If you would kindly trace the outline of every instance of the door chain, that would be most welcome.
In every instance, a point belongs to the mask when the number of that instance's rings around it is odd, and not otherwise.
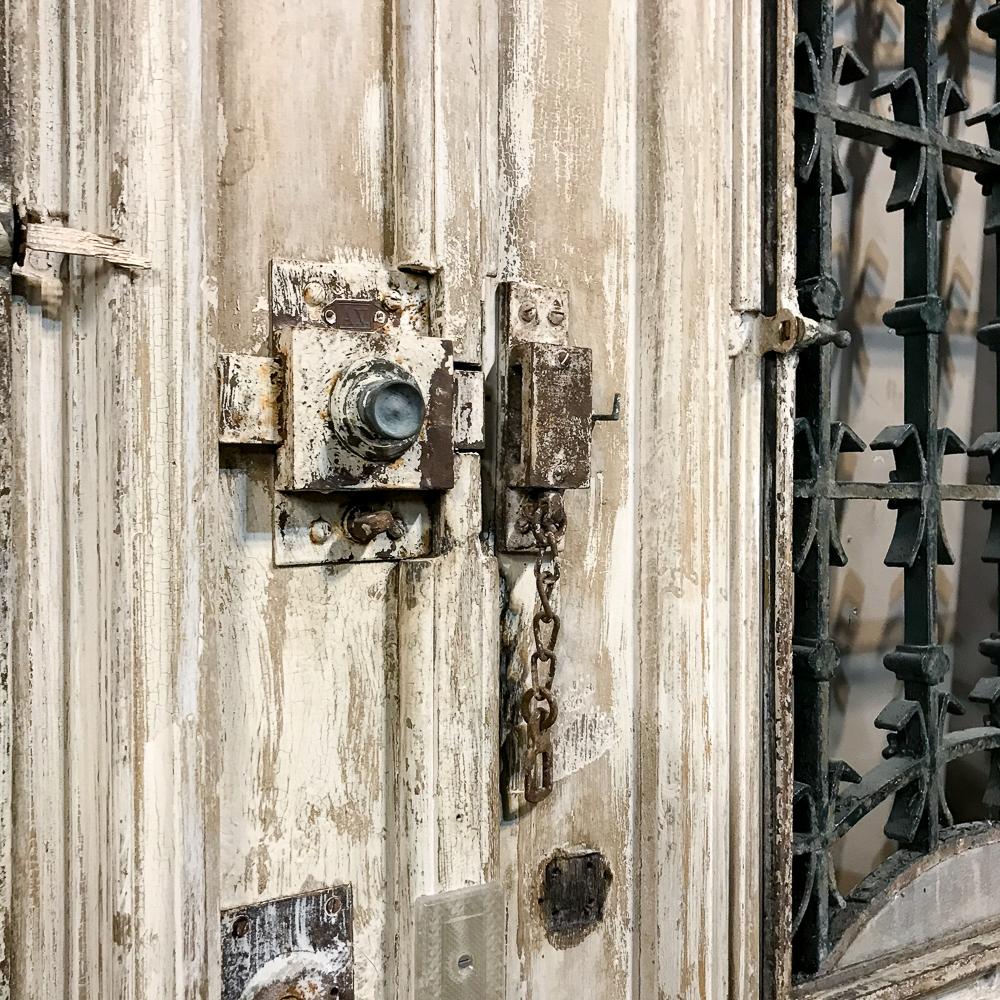
[[[558,715],[558,706],[552,689],[557,667],[556,647],[561,623],[560,617],[553,607],[553,599],[560,574],[558,542],[566,527],[565,510],[561,493],[547,490],[536,501],[524,505],[517,525],[518,531],[532,534],[538,550],[534,568],[539,605],[532,621],[534,648],[530,658],[531,685],[522,696],[520,710],[527,728],[527,746],[524,765],[524,798],[532,804],[540,802],[550,794],[553,784],[553,765],[551,729]],[[546,675],[543,683],[540,675],[543,664]]]

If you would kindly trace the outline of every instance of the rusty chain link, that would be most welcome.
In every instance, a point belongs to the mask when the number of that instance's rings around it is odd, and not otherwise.
[[[534,568],[539,607],[532,619],[534,648],[530,658],[531,685],[522,696],[520,710],[527,728],[527,746],[524,764],[524,796],[529,803],[538,803],[549,795],[553,786],[553,766],[551,729],[558,715],[558,706],[552,689],[557,667],[556,647],[561,623],[560,617],[553,607],[553,599],[560,576],[558,542],[566,524],[562,495],[557,492],[545,492],[532,504],[526,505],[517,523],[518,530],[533,537],[538,550]],[[544,668],[545,677],[543,682],[541,674]]]

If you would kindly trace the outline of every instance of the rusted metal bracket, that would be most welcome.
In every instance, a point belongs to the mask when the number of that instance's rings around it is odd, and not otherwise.
[[[537,552],[537,542],[523,527],[541,492],[589,487],[592,461],[592,432],[595,421],[618,421],[621,411],[620,395],[615,395],[610,413],[593,412],[593,358],[591,349],[569,346],[570,315],[567,290],[512,282],[498,287],[498,326],[500,333],[496,403],[497,443],[497,545],[506,552]]]
[[[840,347],[848,346],[852,338],[848,331],[841,330],[831,323],[807,318],[796,312],[783,308],[774,316],[761,316],[760,353],[787,353],[801,350],[807,347],[827,343],[833,343]]]
[[[354,1000],[353,909],[352,889],[348,884],[327,889],[226,910],[221,916],[222,968],[222,1000],[283,1000],[288,997],[300,998],[313,997],[331,1000]]]
[[[484,395],[481,371],[454,371],[451,343],[431,336],[429,278],[359,261],[332,263],[274,260],[271,268],[270,305],[273,354],[265,357],[230,354],[219,356],[219,439],[221,444],[275,447],[274,554],[276,566],[355,561],[391,561],[433,555],[432,526],[439,494],[454,485],[455,452],[483,448]]]
[[[543,871],[539,904],[542,920],[550,940],[564,947],[579,942],[603,919],[605,906],[614,875],[604,855],[597,851],[577,852],[560,852],[548,860]]]

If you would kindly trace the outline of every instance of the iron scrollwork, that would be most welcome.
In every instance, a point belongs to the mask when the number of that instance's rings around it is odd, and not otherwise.
[[[965,709],[943,684],[950,666],[948,651],[939,643],[936,568],[955,562],[941,519],[943,502],[978,501],[991,510],[992,526],[981,558],[1000,564],[1000,432],[985,433],[970,448],[939,422],[939,350],[949,311],[939,289],[942,254],[940,224],[955,212],[947,171],[971,171],[986,197],[985,233],[1000,233],[1000,103],[965,118],[969,125],[985,125],[986,145],[957,139],[947,120],[969,109],[961,87],[954,79],[940,79],[939,0],[903,0],[903,67],[879,86],[866,85],[866,95],[889,97],[891,118],[873,113],[867,101],[841,101],[841,87],[869,78],[868,66],[851,46],[834,44],[835,0],[798,0],[798,33],[795,43],[795,156],[797,196],[797,286],[801,313],[835,331],[844,304],[834,267],[833,198],[848,191],[848,177],[837,148],[841,138],[889,156],[894,179],[886,209],[903,215],[903,295],[883,320],[903,340],[903,423],[887,427],[867,444],[833,413],[833,368],[846,338],[832,336],[801,351],[797,372],[794,465],[794,540],[795,608],[793,648],[794,726],[793,965],[798,977],[817,974],[838,935],[845,902],[836,888],[831,847],[881,802],[893,800],[886,833],[900,851],[919,856],[935,851],[952,820],[944,795],[944,773],[948,763],[973,753],[992,752],[991,775],[983,811],[988,820],[1000,815],[1000,638],[996,632],[979,644],[988,664],[970,699],[986,707],[984,726],[949,733],[948,717]],[[901,683],[901,694],[884,707],[874,724],[887,735],[881,764],[861,775],[846,761],[830,759],[830,689],[841,657],[831,629],[831,569],[848,563],[838,529],[837,504],[844,499],[885,503],[896,512],[896,525],[884,562],[903,574],[903,642],[884,656],[883,664]],[[891,453],[895,468],[887,482],[841,481],[837,469],[839,454],[869,449]],[[960,452],[989,460],[991,480],[985,485],[952,485],[943,480],[943,457]],[[1000,318],[978,329],[978,340],[995,354],[1000,379]],[[1000,38],[1000,2],[979,15],[977,25],[995,42]]]

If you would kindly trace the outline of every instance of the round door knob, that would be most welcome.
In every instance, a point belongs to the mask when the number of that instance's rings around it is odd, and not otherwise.
[[[361,421],[373,437],[389,442],[411,442],[418,434],[423,424],[426,412],[425,402],[419,388],[411,381],[390,377],[382,381],[367,384],[361,391],[358,401],[358,409]]]
[[[403,455],[418,439],[427,415],[427,405],[417,380],[402,367],[394,362],[379,358],[358,362],[347,368],[335,382],[330,395],[330,422],[337,437],[346,448],[364,459],[385,462],[393,461]]]

